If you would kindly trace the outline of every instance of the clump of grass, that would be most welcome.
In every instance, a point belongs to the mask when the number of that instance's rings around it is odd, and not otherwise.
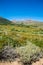
[[[43,52],[41,52],[41,49],[35,45],[29,42],[28,41],[26,46],[23,46],[16,48],[17,53],[21,54],[20,55],[20,59],[21,57],[22,62],[26,64],[27,62],[27,64],[30,63],[35,62],[33,61],[39,60],[39,58],[43,57]]]

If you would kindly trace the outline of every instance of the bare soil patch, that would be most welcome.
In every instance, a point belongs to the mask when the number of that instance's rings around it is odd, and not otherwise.
[[[16,61],[14,62],[9,63],[11,62],[3,62],[1,63],[0,61],[0,65],[22,65],[22,63],[20,63]]]
[[[16,61],[12,62],[0,62],[0,65],[23,65],[22,62]],[[43,58],[41,59],[40,60],[33,63],[31,64],[34,65],[43,65]]]
[[[32,65],[43,65],[43,58],[41,59],[40,60],[35,62],[36,63],[32,63]]]

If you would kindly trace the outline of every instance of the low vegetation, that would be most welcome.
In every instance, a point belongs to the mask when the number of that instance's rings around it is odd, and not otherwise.
[[[1,18],[0,19],[0,60],[1,60],[3,56],[6,60],[6,57],[8,61],[8,59],[12,60],[12,57],[14,61],[15,55],[18,55],[16,56],[17,58],[19,53],[19,57],[24,64],[28,63],[26,64],[31,63],[34,61],[39,60],[39,58],[43,57],[43,23],[42,22],[40,23],[35,23],[29,24],[19,23],[21,24],[15,23],[14,24],[10,22],[9,21],[9,20],[4,19],[4,20]],[[10,55],[11,51],[13,53]],[[4,25],[3,22],[3,21],[4,21]],[[16,54],[15,52],[16,49]],[[14,56],[13,54],[14,51]],[[9,23],[7,23],[8,21]],[[11,46],[11,50],[10,49]],[[6,21],[7,21],[7,22],[6,23]],[[13,50],[12,51],[12,49],[13,49]],[[6,53],[7,53],[7,54],[6,55]]]
[[[11,61],[9,62],[15,61],[15,58],[19,58],[19,54],[15,51],[15,49],[10,46],[5,46],[0,52],[0,61]]]
[[[34,45],[35,44],[31,44],[33,43],[28,42],[27,45],[22,47],[23,46],[16,48],[16,50],[19,54],[21,59],[24,64],[25,65],[32,64],[32,63],[37,61],[41,58],[43,57],[43,53],[39,47]]]

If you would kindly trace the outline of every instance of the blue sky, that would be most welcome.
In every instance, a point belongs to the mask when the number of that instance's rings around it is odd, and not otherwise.
[[[39,20],[43,21],[43,0],[0,0],[0,16],[2,16],[3,17],[11,20],[14,19],[18,20],[19,19],[28,19],[37,20],[41,21]]]

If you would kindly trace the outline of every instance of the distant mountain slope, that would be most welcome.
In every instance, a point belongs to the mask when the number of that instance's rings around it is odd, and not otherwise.
[[[20,21],[22,20],[18,21],[15,20],[11,22],[13,22],[14,25],[14,23],[19,24],[29,25],[33,25],[36,26],[34,25],[39,26],[43,26],[43,22],[39,21],[31,20],[26,20]]]
[[[18,21],[14,20],[15,21],[11,21],[2,17],[0,17],[0,24],[19,24],[30,25],[34,25],[43,26],[43,22],[41,22],[30,20],[26,20],[20,21],[22,20]]]
[[[0,17],[0,24],[11,24],[11,20],[10,22],[9,20],[2,17]]]

